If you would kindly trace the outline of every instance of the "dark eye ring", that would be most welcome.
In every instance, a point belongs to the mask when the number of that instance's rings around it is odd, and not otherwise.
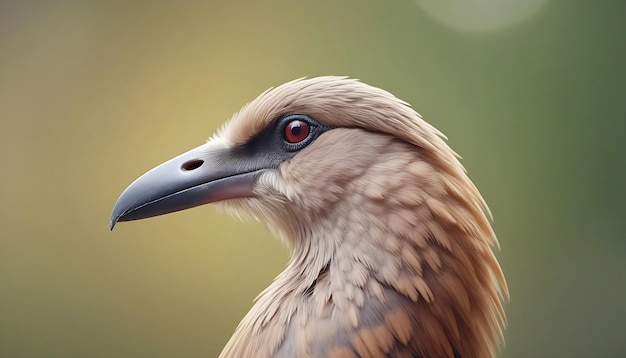
[[[292,144],[296,144],[301,142],[308,138],[311,130],[310,125],[306,122],[298,119],[294,119],[287,123],[284,130],[284,137],[285,141]]]

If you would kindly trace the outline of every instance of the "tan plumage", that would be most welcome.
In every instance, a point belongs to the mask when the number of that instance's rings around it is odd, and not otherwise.
[[[221,206],[236,213],[257,217],[292,250],[289,265],[257,299],[255,305],[242,321],[223,351],[221,357],[381,357],[385,356],[452,357],[494,357],[501,341],[505,317],[501,301],[508,293],[501,269],[491,249],[497,242],[486,214],[486,204],[439,131],[422,119],[409,105],[383,90],[344,77],[321,77],[296,80],[267,91],[246,106],[227,123],[209,143],[230,148],[244,148],[287,114],[304,114],[325,126],[332,127],[273,169],[262,172],[254,184],[254,195],[222,201]]]

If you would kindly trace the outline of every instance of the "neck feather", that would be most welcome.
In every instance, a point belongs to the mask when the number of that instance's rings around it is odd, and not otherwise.
[[[289,265],[257,299],[255,306],[241,323],[223,352],[223,356],[271,356],[281,352],[310,354],[312,348],[305,343],[290,342],[290,331],[307,326],[309,330],[335,330],[335,341],[341,335],[337,317],[345,317],[347,328],[356,333],[365,324],[376,325],[401,344],[409,337],[406,345],[426,356],[457,354],[464,357],[493,357],[502,338],[502,327],[506,323],[501,301],[503,296],[508,294],[502,271],[491,249],[497,242],[488,220],[483,199],[460,166],[441,166],[415,154],[410,154],[372,164],[361,177],[349,183],[344,195],[332,205],[334,211],[317,220],[314,231],[296,232],[290,239],[292,255]],[[329,318],[332,312],[334,321],[330,327],[319,323]],[[405,317],[391,320],[387,317]]]

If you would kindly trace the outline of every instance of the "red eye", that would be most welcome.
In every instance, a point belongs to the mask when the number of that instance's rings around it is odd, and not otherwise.
[[[286,141],[293,144],[298,143],[302,141],[308,137],[310,130],[309,124],[303,121],[299,120],[293,120],[286,125],[285,130],[284,136]]]

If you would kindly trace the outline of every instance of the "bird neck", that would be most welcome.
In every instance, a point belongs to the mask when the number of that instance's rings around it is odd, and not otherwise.
[[[242,321],[222,356],[301,356],[295,347],[312,348],[285,341],[286,337],[300,337],[302,328],[317,339],[349,341],[348,332],[360,331],[366,325],[374,325],[394,340],[387,348],[407,347],[423,356],[493,357],[501,340],[504,317],[500,298],[506,287],[499,265],[490,247],[496,240],[481,205],[482,198],[461,169],[445,173],[435,172],[429,162],[408,160],[396,163],[405,167],[394,176],[384,175],[389,166],[382,166],[376,182],[370,177],[361,184],[355,181],[345,195],[332,204],[332,211],[305,218],[310,224],[306,230],[289,238],[292,255],[288,266],[257,299],[255,306]]]

